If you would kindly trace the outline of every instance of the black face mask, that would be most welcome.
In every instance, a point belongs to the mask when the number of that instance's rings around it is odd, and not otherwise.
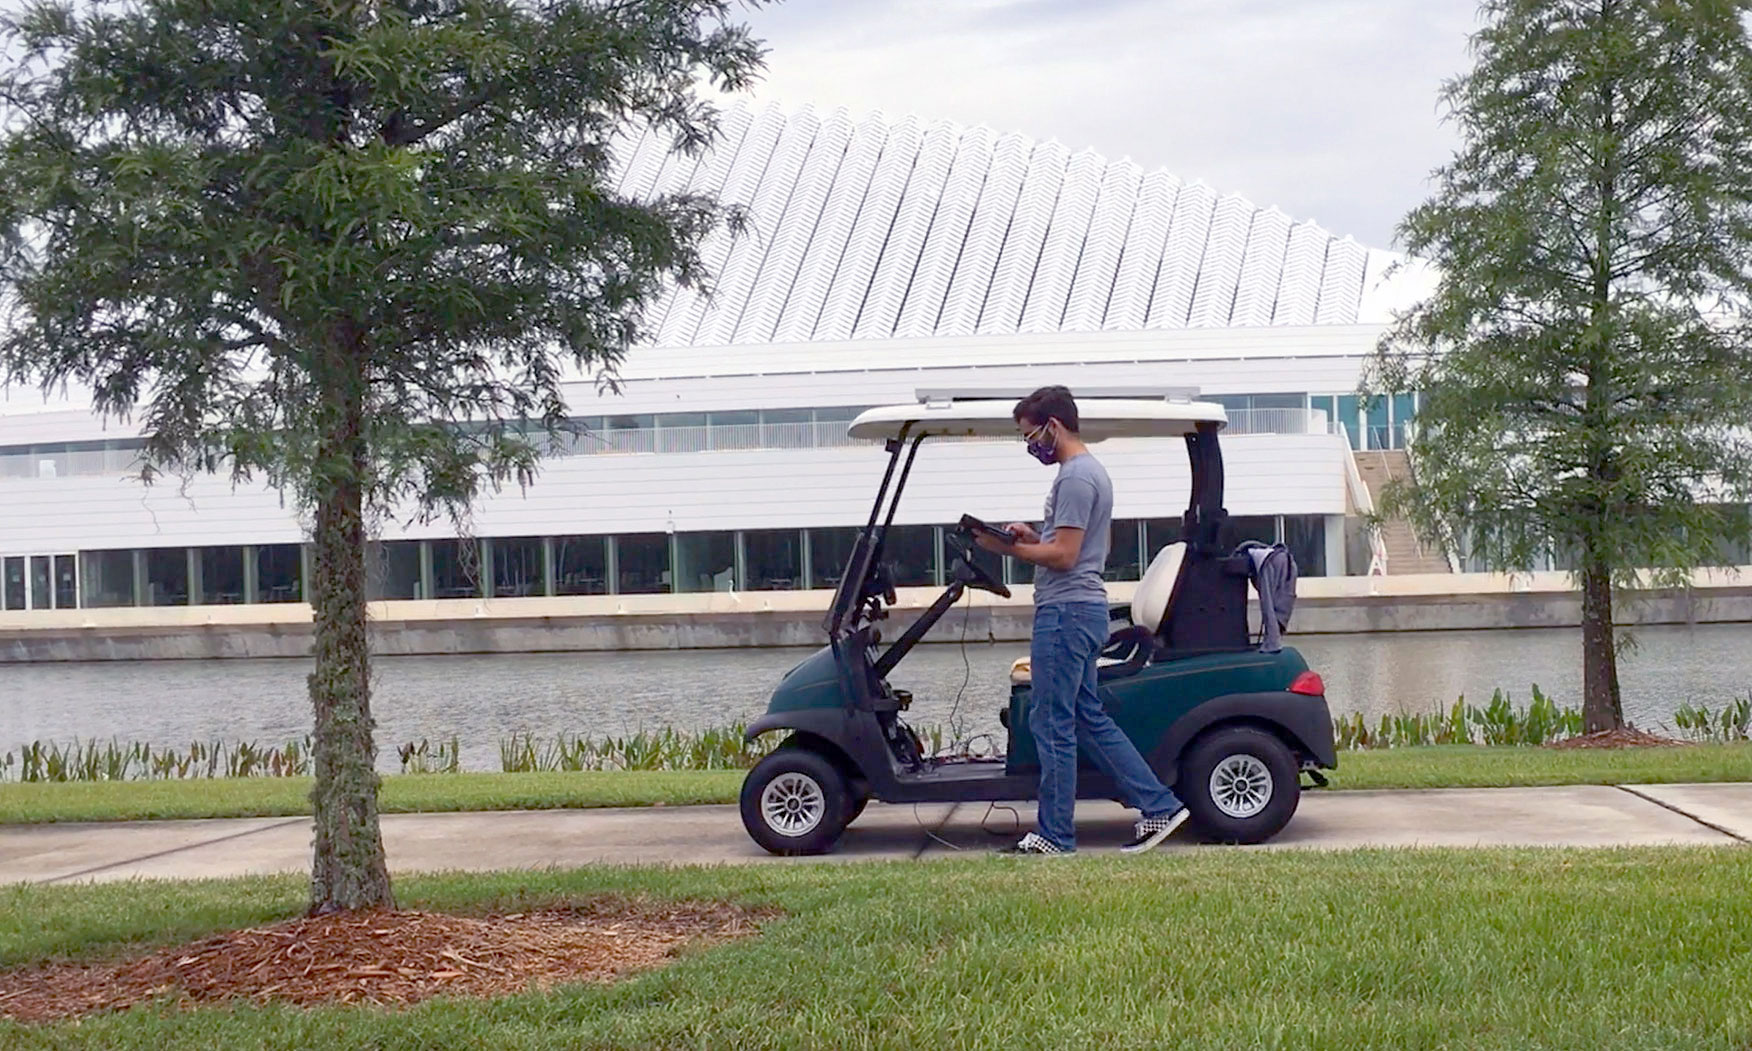
[[[1026,442],[1027,451],[1043,464],[1048,465],[1055,463],[1057,459],[1056,438],[1049,423],[1037,429],[1033,434],[1044,434],[1044,439],[1028,436]]]

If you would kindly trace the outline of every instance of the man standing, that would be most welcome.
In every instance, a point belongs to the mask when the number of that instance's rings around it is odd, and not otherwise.
[[[1115,783],[1124,801],[1141,812],[1134,839],[1121,849],[1140,853],[1156,846],[1188,819],[1186,808],[1160,780],[1102,706],[1097,693],[1097,659],[1108,637],[1109,607],[1102,573],[1109,553],[1113,494],[1110,478],[1079,436],[1079,412],[1070,391],[1059,385],[1040,389],[1016,404],[1013,413],[1031,455],[1059,469],[1046,500],[1042,530],[1021,523],[1010,524],[1016,543],[981,534],[981,547],[1035,564],[1035,612],[1031,649],[1032,702],[1029,721],[1041,761],[1037,829],[1003,852],[1026,855],[1063,855],[1075,852],[1074,812],[1079,744]]]

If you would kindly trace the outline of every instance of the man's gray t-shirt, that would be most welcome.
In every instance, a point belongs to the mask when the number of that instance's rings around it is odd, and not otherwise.
[[[1084,529],[1079,557],[1072,569],[1061,571],[1036,566],[1035,605],[1108,602],[1103,575],[1111,543],[1112,484],[1106,471],[1092,455],[1083,453],[1061,464],[1046,501],[1044,523],[1041,533],[1042,541],[1050,543],[1059,527]]]

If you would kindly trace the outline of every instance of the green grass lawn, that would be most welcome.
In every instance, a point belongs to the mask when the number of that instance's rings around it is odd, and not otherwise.
[[[1414,1048],[1741,1051],[1752,1045],[1752,933],[1743,896],[1752,879],[1752,850],[1208,852],[1024,861],[993,857],[920,863],[802,864],[660,871],[634,869],[403,878],[397,888],[404,907],[507,911],[608,892],[725,899],[783,909],[758,938],[686,954],[676,966],[610,987],[570,987],[491,1002],[433,1001],[402,1012],[241,1006],[182,1012],[155,1007],[47,1027],[0,1026],[0,1046],[94,1048],[792,1048]],[[297,914],[303,882],[291,879],[0,889],[0,967],[56,955],[99,956]]]
[[[1560,750],[1526,747],[1439,746],[1343,753],[1331,787],[1341,790],[1628,783],[1671,783],[1752,780],[1752,743],[1635,750]],[[400,775],[385,777],[381,803],[384,812],[499,810],[734,803],[743,777],[741,770]],[[308,813],[308,778],[250,778],[209,780],[45,783],[0,783],[0,824],[182,818],[281,816]]]

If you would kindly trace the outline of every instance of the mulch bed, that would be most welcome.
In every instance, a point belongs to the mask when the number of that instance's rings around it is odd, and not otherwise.
[[[299,919],[226,933],[117,962],[94,963],[52,962],[0,973],[0,1017],[23,1022],[46,1022],[125,1008],[150,1001],[167,1001],[188,1007],[238,1000],[313,1006],[327,1004],[409,1005],[436,996],[495,997],[564,983],[601,982],[662,965],[682,947],[758,934],[758,922],[775,914],[721,903],[661,903],[603,899],[575,906],[504,915],[469,917],[413,911],[372,910]]]
[[[1560,749],[1666,747],[1684,746],[1687,742],[1659,736],[1630,727],[1616,729],[1577,736],[1553,743],[1549,747]]]

